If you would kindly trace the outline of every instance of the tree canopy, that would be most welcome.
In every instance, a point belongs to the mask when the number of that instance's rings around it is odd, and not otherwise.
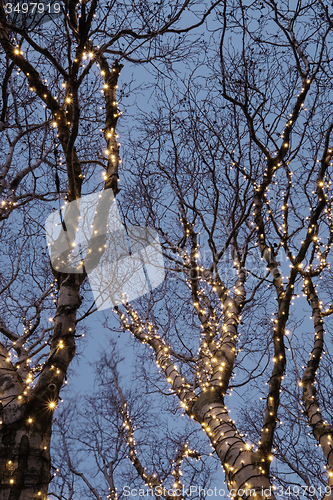
[[[331,255],[333,236],[332,211],[332,7],[320,0],[296,2],[270,0],[198,2],[100,2],[95,0],[61,2],[61,14],[38,17],[0,5],[1,72],[2,76],[0,202],[2,256],[0,274],[0,391],[0,487],[3,500],[125,497],[141,490],[167,499],[193,497],[230,495],[236,499],[331,498],[333,484],[331,315],[333,311]],[[68,404],[62,414],[57,407],[76,348],[84,334],[93,335],[94,328],[108,333],[111,344],[95,367],[97,390],[83,402]],[[139,251],[147,290],[131,299],[112,293],[119,272],[130,283],[132,270],[119,271],[125,248],[129,263]],[[153,284],[152,260],[142,254],[143,227],[148,243],[163,254],[163,281]],[[86,200],[93,200],[92,230],[85,246],[75,244]],[[90,273],[97,266],[113,307],[101,312]],[[98,231],[112,211],[124,233],[112,241],[107,231]],[[47,247],[45,227],[47,217],[58,229],[55,245]],[[87,453],[93,462],[81,463]],[[126,378],[125,366],[133,366]]]

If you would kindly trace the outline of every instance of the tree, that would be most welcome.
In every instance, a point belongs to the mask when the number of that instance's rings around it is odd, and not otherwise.
[[[281,496],[330,497],[333,478],[331,408],[332,378],[330,348],[324,329],[329,329],[332,309],[330,258],[332,239],[331,202],[332,122],[330,85],[332,10],[320,0],[292,4],[268,0],[247,2],[224,2],[202,36],[199,45],[179,49],[189,63],[181,71],[174,60],[163,71],[156,60],[155,109],[148,114],[142,113],[140,137],[128,137],[123,174],[127,185],[119,192],[125,225],[146,225],[160,233],[166,265],[166,278],[161,287],[134,302],[125,302],[114,307],[122,329],[130,332],[138,344],[148,344],[160,371],[155,373],[141,362],[148,389],[169,387],[188,419],[200,424],[223,468],[230,493],[236,498],[270,499]],[[68,174],[68,202],[80,197],[83,175],[91,175],[91,170],[81,171],[82,162],[75,153],[83,148],[91,167],[94,141],[84,150],[83,132],[92,101],[81,99],[73,78],[64,99],[69,99],[67,113],[77,125],[67,130],[67,117],[20,53],[9,44],[7,31],[3,28],[1,42],[8,56],[31,80],[30,84],[54,115]],[[83,274],[55,273],[59,290],[54,328],[51,335],[51,351],[34,387],[33,408],[41,414],[46,400],[54,406],[74,349],[74,332]],[[114,160],[109,157],[105,186],[118,195],[118,153],[114,120],[118,118],[114,90],[121,63],[115,62],[111,73],[105,56],[110,50],[118,58],[133,59],[129,51],[102,46],[94,55],[105,74],[106,125],[103,130],[109,151],[115,150]],[[124,394],[111,362],[111,413],[124,416]],[[127,438],[130,459],[139,477],[155,488],[167,478],[158,470],[156,479],[142,470],[127,435],[119,433],[120,439]],[[86,38],[78,41],[78,54],[90,50],[84,20],[77,26],[69,3],[69,28],[75,37],[81,31]],[[149,43],[153,34],[185,32],[187,28],[171,27],[167,22],[145,33]],[[18,407],[11,388],[3,422],[9,426]],[[225,399],[231,391],[237,392],[237,419],[231,420]],[[59,63],[47,52],[36,49],[27,34],[16,31],[60,73]],[[301,307],[310,309],[312,322],[302,318]],[[11,343],[18,340],[3,326],[1,331]],[[79,117],[78,102],[85,102],[84,113]],[[106,23],[98,33],[105,37],[109,29]],[[139,36],[125,30],[121,34],[140,40]],[[32,407],[23,405],[26,422]],[[149,49],[145,56],[137,56],[138,61],[150,60]],[[182,483],[179,474],[174,482],[176,491]],[[80,58],[72,66],[79,76]],[[37,319],[41,299],[34,301]],[[92,21],[82,5],[81,16]],[[12,364],[11,384],[18,368]],[[56,77],[49,88],[57,85]],[[59,43],[59,54],[65,45]],[[47,425],[51,429],[51,413]],[[303,291],[307,302],[300,298]],[[69,449],[67,465],[71,463]]]
[[[1,498],[21,499],[46,498],[50,477],[50,443],[53,412],[57,405],[61,387],[66,381],[66,372],[75,352],[75,338],[80,336],[78,323],[92,312],[88,309],[77,317],[84,290],[85,271],[79,274],[58,271],[59,266],[51,266],[45,250],[43,228],[48,207],[65,193],[68,205],[66,215],[75,213],[75,201],[80,199],[83,187],[93,193],[101,184],[97,166],[104,168],[103,188],[115,197],[118,193],[119,146],[115,129],[120,113],[116,99],[117,80],[123,66],[120,60],[141,63],[165,57],[170,64],[180,56],[180,45],[187,51],[190,44],[185,37],[191,26],[177,28],[184,13],[196,9],[196,2],[171,3],[97,2],[65,2],[59,16],[59,4],[29,4],[27,16],[25,6],[0,3],[0,41],[3,53],[1,68],[3,76],[1,126],[3,151],[7,151],[1,171],[1,209],[4,256],[1,278],[2,309],[0,330],[2,335],[0,368],[1,402],[0,456]],[[206,9],[203,4],[196,15],[193,27],[202,25],[214,6]],[[103,243],[103,237],[90,242],[92,251]],[[67,237],[77,226],[66,228],[64,219],[62,225]],[[68,251],[62,256],[65,260],[71,256]],[[165,42],[159,39],[164,33],[166,37]],[[96,221],[101,216],[97,208]],[[104,88],[100,94],[100,81]],[[47,9],[52,12],[45,17]]]
[[[200,484],[202,488],[208,488],[216,460],[211,458],[212,450],[202,437],[200,431],[193,426],[179,426],[179,413],[177,409],[172,416],[172,405],[160,407],[157,389],[152,397],[147,396],[141,386],[149,385],[149,379],[132,381],[130,386],[123,391],[120,385],[121,376],[117,368],[124,359],[119,358],[115,341],[111,341],[109,356],[104,353],[96,368],[96,391],[87,398],[78,397],[74,405],[72,395],[70,404],[55,418],[53,448],[58,451],[53,455],[54,478],[50,486],[49,495],[58,498],[77,498],[81,497],[96,499],[107,498],[114,499],[145,491],[144,485],[150,483],[154,490],[164,498],[173,497],[174,483],[183,477],[189,478],[191,484]],[[209,456],[211,463],[206,463]]]

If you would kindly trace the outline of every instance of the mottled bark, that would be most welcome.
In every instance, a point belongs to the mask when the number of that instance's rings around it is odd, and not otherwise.
[[[269,480],[266,460],[262,458],[261,452],[252,452],[238,432],[234,423],[230,418],[222,397],[213,386],[199,396],[192,409],[195,419],[202,425],[203,429],[207,434],[223,466],[226,476],[229,492],[235,495],[232,497],[238,500],[249,498],[255,498],[258,500],[267,500],[274,499],[273,491]],[[263,490],[269,490],[264,495]]]
[[[8,364],[8,375],[1,377],[1,393],[2,403],[0,435],[0,482],[1,500],[31,500],[40,497],[45,500],[50,479],[50,446],[52,419],[53,412],[58,403],[59,393],[65,377],[66,372],[75,352],[74,334],[77,310],[80,304],[80,277],[76,275],[69,275],[61,277],[56,315],[54,319],[54,334],[48,359],[44,366],[34,389],[28,387],[29,371],[26,380],[21,379],[17,372],[18,367],[12,365],[6,352],[2,349],[0,362]]]

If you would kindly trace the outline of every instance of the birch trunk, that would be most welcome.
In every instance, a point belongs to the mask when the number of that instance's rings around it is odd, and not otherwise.
[[[201,423],[203,430],[207,433],[224,469],[229,492],[235,500],[243,500],[249,498],[259,500],[274,500],[273,488],[270,483],[269,476],[269,469],[267,461],[259,451],[254,452],[247,448],[235,425],[229,416],[222,397],[216,389],[212,387],[205,392],[203,392],[193,406],[192,411],[196,420]]]
[[[2,404],[0,432],[0,500],[35,500],[39,498],[45,500],[51,476],[50,469],[50,443],[53,412],[57,404],[60,390],[64,380],[66,372],[75,352],[75,344],[74,339],[76,315],[80,302],[80,277],[76,275],[62,275],[61,280],[56,315],[54,321],[54,333],[49,357],[43,368],[35,387],[29,389],[26,381],[22,379],[18,373],[18,367],[12,365],[4,348],[1,352],[1,364],[8,366],[6,375],[1,375],[0,386]]]

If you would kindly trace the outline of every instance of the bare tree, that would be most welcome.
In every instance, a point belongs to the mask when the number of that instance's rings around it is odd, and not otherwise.
[[[150,346],[161,374],[150,375],[151,385],[167,384],[187,415],[201,425],[222,464],[230,493],[236,498],[332,498],[333,470],[331,407],[332,382],[331,339],[325,332],[331,328],[332,301],[330,260],[332,239],[331,202],[332,139],[331,50],[332,9],[322,2],[269,2],[225,2],[211,28],[211,38],[203,42],[196,66],[189,66],[187,76],[166,82],[161,75],[155,90],[155,111],[142,114],[141,135],[127,155],[129,185],[123,196],[123,210],[129,223],[151,225],[160,233],[167,265],[167,279],[158,291],[132,304],[116,308],[123,329],[129,331],[137,341]],[[235,392],[235,422],[229,414],[226,396]]]
[[[49,212],[50,202],[57,211],[61,197],[65,192],[68,205],[66,213],[77,215],[74,201],[81,198],[83,185],[86,195],[103,189],[115,196],[119,193],[119,146],[115,129],[120,115],[116,96],[117,82],[125,60],[132,63],[155,62],[160,58],[171,64],[189,51],[195,39],[187,40],[187,32],[203,24],[217,3],[208,7],[192,1],[170,3],[100,2],[87,2],[66,1],[59,16],[55,10],[47,18],[35,15],[36,4],[28,4],[28,15],[24,15],[25,6],[0,3],[0,42],[4,56],[1,63],[1,72],[3,77],[0,125],[2,134],[3,154],[0,180],[3,258],[1,272],[1,330],[0,361],[1,410],[0,480],[1,499],[46,498],[50,478],[50,443],[53,412],[58,403],[60,389],[66,380],[66,372],[75,352],[75,339],[81,336],[79,323],[93,311],[94,307],[83,308],[81,317],[77,315],[86,285],[85,280],[92,256],[86,259],[81,273],[73,272],[67,267],[63,273],[58,265],[51,266],[45,249],[44,236],[45,213]],[[105,245],[105,235],[89,242],[92,255]],[[99,224],[106,208],[99,203],[94,220]],[[66,227],[67,220],[61,221],[66,235],[78,228],[78,217],[73,227]],[[183,20],[184,14],[193,11],[191,26]],[[64,262],[70,258],[70,249],[61,256]],[[101,166],[103,170],[103,183],[97,170]]]
[[[329,329],[332,301],[330,259],[332,239],[331,188],[332,146],[331,46],[332,9],[320,0],[296,2],[265,0],[248,3],[241,0],[213,4],[187,28],[180,21],[183,12],[195,15],[197,6],[148,4],[108,6],[66,3],[65,16],[52,20],[55,39],[51,46],[41,28],[30,31],[9,25],[2,14],[0,40],[8,60],[3,67],[5,109],[12,105],[10,119],[15,123],[15,102],[20,92],[11,89],[9,101],[6,92],[14,65],[22,70],[31,88],[49,112],[30,133],[45,134],[45,143],[38,155],[44,165],[53,137],[44,127],[51,118],[62,155],[57,169],[66,168],[58,182],[65,185],[69,203],[81,197],[83,183],[95,175],[95,165],[105,164],[105,186],[120,198],[125,225],[146,225],[160,234],[166,266],[166,279],[160,287],[136,301],[114,305],[121,329],[131,333],[137,343],[150,348],[151,367],[147,368],[147,355],[138,355],[137,369],[146,382],[142,395],[154,390],[161,404],[172,411],[176,400],[191,423],[190,431],[199,423],[223,468],[230,494],[236,498],[332,498],[333,468],[331,412],[332,376],[330,345],[323,328]],[[5,339],[0,363],[2,387],[1,473],[3,498],[37,498],[46,494],[50,476],[50,441],[52,414],[74,352],[79,321],[91,313],[86,307],[77,318],[85,273],[53,272],[38,261],[39,272],[28,272],[38,285],[39,295],[31,288],[22,302],[19,280],[19,257],[14,258],[4,286],[5,317],[0,326]],[[108,379],[110,408],[114,423],[124,420],[126,432],[117,429],[107,450],[94,439],[83,443],[94,451],[111,496],[115,494],[114,476],[100,464],[117,460],[117,447],[128,450],[129,462],[122,460],[120,482],[125,481],[127,463],[132,466],[129,481],[144,481],[154,491],[175,472],[174,496],[184,497],[177,454],[169,471],[145,472],[143,461],[132,446],[133,434],[145,437],[145,429],[132,430],[126,399],[131,397],[118,380],[115,361],[102,364],[111,371]],[[151,62],[156,69],[155,106],[149,114],[142,112],[139,138],[129,136],[122,173],[127,183],[118,195],[119,148],[115,130],[119,114],[116,98],[116,85],[123,62]],[[64,422],[61,426],[67,471],[72,473],[53,495],[75,495],[73,476],[81,477],[91,498],[105,495],[75,463],[73,439]],[[44,198],[36,208],[18,212],[27,222],[16,241],[27,260],[38,247],[37,227],[40,223]],[[56,283],[58,293],[52,329],[45,324],[48,300]],[[194,44],[183,38],[194,26],[203,30]],[[235,421],[230,417],[226,397],[235,392]],[[96,398],[89,402],[98,429],[99,409]],[[28,202],[51,193],[34,188]],[[90,241],[92,253],[104,244],[103,238]],[[101,75],[105,83],[101,97],[94,95]],[[216,16],[204,31],[207,15],[216,7]],[[96,111],[100,104],[107,111],[103,124]],[[184,455],[183,432],[178,444],[181,459]],[[107,160],[97,153],[106,148]],[[173,401],[163,393],[167,385]],[[20,359],[10,359],[11,349]],[[35,376],[35,388],[27,388]],[[140,414],[139,423],[150,419]],[[105,144],[98,135],[102,127]],[[159,35],[166,35],[164,47]],[[33,369],[27,358],[35,360]],[[311,321],[303,316],[310,311]]]
[[[54,479],[50,488],[49,495],[59,498],[75,498],[81,496],[94,499],[107,498],[123,498],[131,494],[145,491],[145,485],[150,484],[151,489],[164,498],[173,498],[174,484],[181,479],[187,478],[193,484],[201,484],[202,488],[207,487],[216,465],[211,457],[212,451],[208,443],[204,443],[199,429],[195,429],[195,425],[180,427],[166,406],[161,408],[157,392],[149,397],[141,388],[147,386],[147,381],[140,379],[132,383],[130,388],[123,391],[120,384],[118,365],[125,361],[118,357],[114,340],[108,355],[104,354],[96,367],[96,392],[91,396],[78,399],[75,406],[72,401],[55,420],[53,448],[59,451],[53,457]],[[209,466],[207,459],[211,461]]]

